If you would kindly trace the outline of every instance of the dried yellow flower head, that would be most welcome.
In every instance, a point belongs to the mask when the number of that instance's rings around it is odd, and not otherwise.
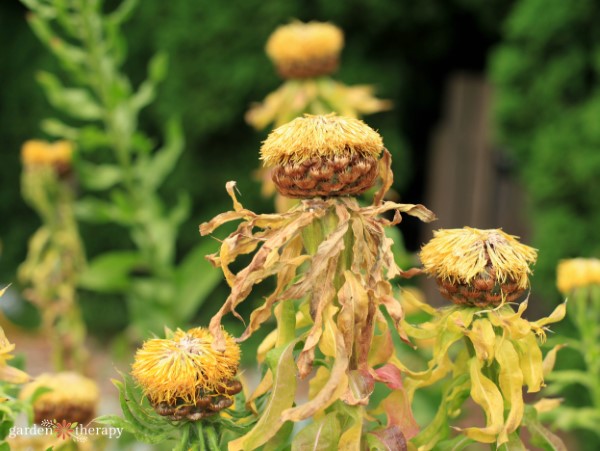
[[[588,258],[577,258],[575,259],[562,260],[557,267],[557,286],[560,292],[567,296],[573,289],[594,285],[600,285],[600,259]]]
[[[497,305],[504,301],[509,302],[516,300],[525,290],[529,284],[530,265],[536,261],[537,255],[536,250],[519,242],[514,236],[509,235],[498,229],[483,230],[467,227],[460,229],[444,229],[434,232],[434,238],[422,248],[420,255],[426,273],[436,278],[441,294],[455,303],[479,306]]]
[[[261,149],[261,157],[266,167],[273,167],[272,178],[280,193],[285,196],[295,198],[309,198],[320,196],[324,197],[361,194],[375,183],[378,172],[378,160],[384,148],[381,136],[361,120],[328,114],[329,115],[305,115],[275,129],[264,142]]]
[[[310,78],[333,73],[338,67],[339,55],[344,43],[343,32],[337,27],[329,23],[315,22],[304,23],[296,21],[286,25],[278,27],[269,38],[266,45],[266,52],[270,59],[274,62],[281,77],[286,78]]]
[[[96,382],[75,372],[61,372],[59,373],[43,373],[33,381],[23,387],[20,397],[24,399],[31,397],[37,389],[44,387],[51,390],[40,395],[34,403],[34,421],[39,424],[44,420],[52,420],[72,422],[77,422],[81,424],[88,424],[94,417],[99,398],[99,390]]]
[[[63,140],[52,143],[39,140],[29,140],[22,146],[21,157],[23,164],[28,168],[40,166],[48,166],[52,167],[61,175],[68,173],[70,170],[73,153],[73,145],[68,141]]]
[[[196,328],[186,331],[178,330],[165,339],[149,339],[136,353],[131,373],[143,390],[150,402],[158,413],[176,420],[184,419],[197,420],[213,414],[232,405],[231,396],[241,391],[241,384],[233,379],[238,369],[240,357],[240,349],[232,337],[225,333],[226,343],[224,352],[215,351],[212,345],[214,338],[208,330],[203,328]]]

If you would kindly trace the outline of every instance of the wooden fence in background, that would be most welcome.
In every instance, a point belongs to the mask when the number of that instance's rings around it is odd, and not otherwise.
[[[524,213],[526,206],[525,193],[520,187],[511,169],[510,160],[504,152],[493,144],[494,133],[491,114],[492,87],[481,75],[461,74],[453,75],[448,82],[441,120],[432,136],[430,153],[428,161],[425,205],[436,213],[439,219],[423,228],[422,243],[427,242],[432,236],[432,231],[441,228],[459,228],[465,226],[480,228],[501,228],[507,233],[519,236],[527,243],[530,234]],[[424,287],[428,299],[438,299],[440,294],[435,294],[434,284],[426,283]]]

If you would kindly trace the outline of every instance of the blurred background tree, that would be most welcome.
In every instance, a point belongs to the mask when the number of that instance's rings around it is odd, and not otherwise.
[[[598,231],[600,227],[600,92],[598,83],[600,74],[600,30],[596,25],[600,17],[600,4],[592,0],[578,0],[574,2],[550,2],[543,0],[523,0],[516,3],[502,29],[502,43],[491,58],[490,75],[496,87],[496,112],[499,140],[512,154],[529,197],[530,213],[533,235],[531,244],[540,250],[533,283],[536,290],[550,298],[556,298],[554,285],[555,269],[560,258],[599,256],[600,250]]]

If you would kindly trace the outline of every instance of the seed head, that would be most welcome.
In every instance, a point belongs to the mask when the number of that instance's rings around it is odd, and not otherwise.
[[[592,258],[577,258],[575,259],[562,260],[557,267],[557,287],[562,294],[567,295],[574,289],[594,285],[600,285],[600,260]]]
[[[519,242],[514,236],[509,235],[498,229],[483,230],[466,227],[462,229],[444,229],[434,232],[434,238],[422,248],[420,255],[426,273],[436,278],[442,295],[455,303],[481,306],[496,305],[504,301],[515,301],[529,285],[530,264],[535,263],[537,256],[536,250]]]
[[[232,337],[225,333],[226,343],[224,352],[215,351],[212,346],[214,338],[206,328],[195,328],[185,332],[179,329],[166,339],[150,339],[137,351],[131,373],[140,385],[153,406],[162,414],[165,408],[177,406],[194,406],[204,402],[209,398],[231,397],[231,384],[239,366],[240,350]],[[168,411],[169,416],[173,411]]]
[[[282,78],[307,78],[330,74],[336,70],[338,65],[339,54],[344,44],[343,32],[334,25],[329,23],[315,22],[304,23],[299,21],[295,21],[290,24],[278,27],[269,38],[266,45],[266,53],[275,64]]]
[[[96,409],[99,399],[99,390],[97,384],[92,380],[74,372],[62,372],[58,373],[43,373],[33,381],[23,387],[20,397],[26,399],[32,396],[37,389],[44,387],[51,390],[40,395],[34,402],[34,421],[39,424],[44,420],[50,420],[55,419],[59,421],[77,422],[81,424],[86,424],[94,418]]]
[[[266,167],[273,167],[272,177],[280,193],[288,197],[307,198],[319,196],[334,196],[358,194],[369,188],[374,184],[378,171],[378,159],[383,149],[383,142],[381,136],[362,121],[357,119],[337,116],[333,113],[326,115],[307,115],[295,119],[271,132],[261,148],[261,157]]]

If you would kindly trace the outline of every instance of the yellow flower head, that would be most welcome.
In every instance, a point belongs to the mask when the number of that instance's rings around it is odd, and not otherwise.
[[[59,422],[63,420],[85,424],[93,419],[100,394],[96,382],[75,372],[62,372],[58,373],[44,373],[37,377],[31,382],[23,387],[20,395],[21,399],[26,399],[32,396],[38,388],[44,387],[50,390],[39,396],[34,403],[35,422],[39,423],[44,420],[51,420],[55,419]]]
[[[509,235],[498,229],[483,230],[467,227],[460,229],[444,229],[434,232],[434,238],[422,248],[420,255],[426,273],[436,278],[442,294],[456,303],[482,306],[516,300],[529,285],[530,265],[536,261],[537,255],[536,250],[519,242],[514,236]]]
[[[212,346],[214,338],[208,330],[203,328],[195,328],[185,332],[179,329],[166,339],[150,339],[137,351],[131,373],[153,405],[164,403],[171,406],[179,404],[195,404],[204,397],[216,397],[229,394],[228,387],[238,369],[240,357],[240,349],[232,337],[226,334],[226,346],[224,352],[215,351]]]
[[[266,50],[268,56],[275,64],[281,76],[285,78],[307,78],[330,74],[337,69],[339,55],[344,43],[343,33],[339,28],[330,23],[314,22],[304,23],[296,21],[287,25],[281,26],[275,30],[267,41]]]
[[[71,143],[63,140],[52,143],[39,140],[28,140],[23,146],[21,152],[22,163],[27,167],[46,166],[50,166],[56,168],[59,172],[63,172],[70,168],[73,152],[73,147]]]
[[[374,184],[378,171],[378,159],[384,148],[381,136],[361,120],[338,116],[333,113],[326,115],[305,115],[275,129],[264,142],[261,149],[261,157],[265,166],[274,168],[272,178],[281,194],[290,197],[308,198],[318,196],[334,196],[356,194],[363,192]]]
[[[573,289],[594,285],[600,285],[600,259],[588,258],[577,258],[575,259],[562,260],[558,265],[557,270],[557,286],[560,292],[567,296]]]

